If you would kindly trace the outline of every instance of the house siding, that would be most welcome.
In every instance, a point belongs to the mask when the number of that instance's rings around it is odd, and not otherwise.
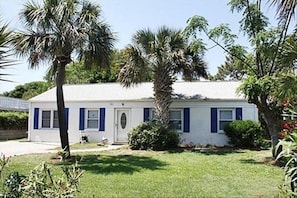
[[[184,100],[180,101],[175,101],[171,104],[171,108],[183,109],[184,115],[183,113],[184,120],[188,120],[188,126],[184,121],[183,125],[184,131],[181,135],[181,139],[182,143],[191,143],[204,145],[208,144],[222,146],[228,144],[228,139],[224,133],[211,133],[211,108],[233,108],[239,111],[235,108],[241,108],[241,116],[243,120],[258,120],[257,108],[255,106],[244,101],[222,101],[192,100],[187,101]],[[82,108],[86,109],[91,108],[104,109],[104,127],[102,127],[100,131],[97,128],[96,130],[84,129],[83,131],[87,133],[90,141],[96,142],[100,142],[103,138],[107,138],[110,144],[116,142],[116,109],[128,109],[130,113],[130,129],[131,129],[144,121],[145,113],[145,108],[154,108],[154,104],[152,100],[151,101],[105,102],[65,102],[65,106],[69,109],[68,124],[69,142],[79,142],[81,136],[80,131],[82,131],[80,119]],[[43,109],[56,109],[56,102],[50,102],[44,103],[40,102],[31,102],[29,114],[29,141],[35,141],[60,142],[59,129],[36,129],[34,121],[34,115],[37,108],[41,111]],[[38,123],[40,128],[40,111]]]

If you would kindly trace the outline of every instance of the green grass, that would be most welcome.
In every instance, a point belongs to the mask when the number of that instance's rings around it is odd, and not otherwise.
[[[187,197],[275,197],[278,193],[278,186],[282,183],[283,171],[281,168],[271,165],[267,161],[272,152],[268,151],[230,150],[217,151],[215,152],[211,151],[202,153],[185,151],[181,152],[166,152],[140,151],[136,152],[125,149],[114,151],[108,151],[97,153],[80,153],[82,159],[79,165],[84,171],[79,187],[81,192],[77,197]],[[17,170],[24,174],[28,174],[30,170],[40,162],[49,160],[50,155],[27,155],[12,158],[7,171]],[[52,164],[53,172],[59,172],[60,164]]]

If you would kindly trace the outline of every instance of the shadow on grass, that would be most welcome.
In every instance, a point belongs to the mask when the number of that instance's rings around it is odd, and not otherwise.
[[[96,174],[112,174],[117,173],[132,174],[135,172],[140,172],[145,169],[152,170],[158,170],[167,165],[167,164],[161,161],[154,159],[150,157],[143,156],[125,155],[84,155],[78,163],[80,168],[86,171],[88,171],[92,172]]]
[[[266,164],[264,162],[258,161],[254,159],[241,159],[240,162],[246,164]]]
[[[280,161],[276,161],[272,156],[270,157],[265,157],[261,160],[249,159],[241,159],[240,162],[246,164],[253,164],[255,165],[260,164],[267,165],[282,166]]]
[[[225,155],[239,153],[244,153],[244,152],[237,149],[225,147],[219,147],[215,148],[204,148],[198,149],[200,148],[193,149],[192,153],[193,152],[200,153],[202,154],[209,155]]]

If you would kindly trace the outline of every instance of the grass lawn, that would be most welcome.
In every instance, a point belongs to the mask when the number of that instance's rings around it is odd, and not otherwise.
[[[133,151],[126,149],[120,150],[108,151],[93,153],[79,153],[82,159],[79,165],[84,171],[79,187],[81,192],[77,197],[187,197],[274,197],[278,195],[278,186],[282,183],[283,173],[282,169],[268,163],[271,151],[225,150],[203,152],[192,152],[188,151],[178,152]],[[30,169],[42,161],[49,161],[50,154],[32,155],[19,156],[11,158],[9,166],[6,172],[16,170],[27,175]],[[59,174],[59,164],[51,164],[53,171]]]

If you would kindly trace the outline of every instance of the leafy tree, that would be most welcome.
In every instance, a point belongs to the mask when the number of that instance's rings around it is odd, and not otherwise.
[[[230,56],[226,56],[226,60],[224,64],[218,67],[218,72],[214,76],[210,76],[210,80],[241,80],[243,79],[245,75],[244,66],[241,62],[240,60],[239,60],[235,57]]]
[[[4,96],[16,98],[29,99],[48,90],[50,87],[51,89],[51,84],[41,81],[35,81],[37,82],[32,82],[26,83],[23,85],[19,85],[15,87],[12,91],[6,92],[3,93]]]
[[[207,76],[205,67],[205,63],[202,59],[203,53],[199,50],[193,50],[186,39],[182,36],[181,31],[171,29],[166,27],[162,27],[156,32],[154,32],[149,29],[141,30],[137,31],[133,38],[133,44],[129,45],[124,51],[125,63],[119,74],[119,81],[126,87],[152,79],[153,81],[154,98],[156,107],[156,116],[158,121],[163,125],[168,126],[169,122],[169,107],[171,103],[172,85],[175,80],[175,75],[181,72],[186,80],[196,79],[201,76],[206,77]]]
[[[65,83],[70,84],[81,84],[96,83],[115,82],[117,79],[118,74],[123,63],[122,57],[123,55],[122,51],[114,50],[111,56],[110,68],[102,68],[97,66],[92,68],[88,68],[82,61],[78,62],[73,62],[66,67],[66,76]],[[54,78],[53,71],[53,67],[50,67],[46,74],[44,78],[47,81],[51,83],[54,81],[53,76]]]
[[[261,1],[231,0],[229,3],[232,12],[242,13],[243,17],[240,22],[240,29],[248,39],[252,48],[252,52],[248,52],[244,46],[235,44],[236,35],[232,33],[228,25],[224,24],[218,26],[212,29],[208,29],[208,22],[204,17],[195,16],[188,20],[188,24],[185,30],[186,35],[194,39],[198,32],[204,32],[210,39],[224,50],[229,56],[234,57],[241,62],[239,69],[245,74],[242,84],[238,90],[245,95],[248,101],[256,105],[259,111],[260,115],[264,121],[271,137],[273,148],[278,142],[278,134],[282,126],[281,112],[282,106],[276,91],[281,73],[292,73],[293,62],[288,62],[284,65],[283,58],[283,47],[286,40],[286,34],[284,32],[288,25],[281,23],[276,28],[270,27],[268,19],[261,10]],[[238,64],[233,64],[236,69]]]
[[[45,61],[50,61],[55,75],[57,102],[57,108],[58,112],[61,147],[68,153],[67,157],[70,157],[69,141],[65,117],[65,108],[63,92],[62,88],[65,80],[65,69],[67,65],[73,61],[71,56],[75,55],[87,65],[91,67],[92,65],[108,66],[113,45],[114,39],[112,34],[107,24],[103,23],[100,19],[101,13],[100,7],[88,1],[66,0],[44,0],[41,4],[31,1],[26,3],[20,14],[26,28],[24,32],[16,33],[13,40],[14,48],[17,54],[21,56],[28,56],[28,61],[31,68],[35,68]]]

